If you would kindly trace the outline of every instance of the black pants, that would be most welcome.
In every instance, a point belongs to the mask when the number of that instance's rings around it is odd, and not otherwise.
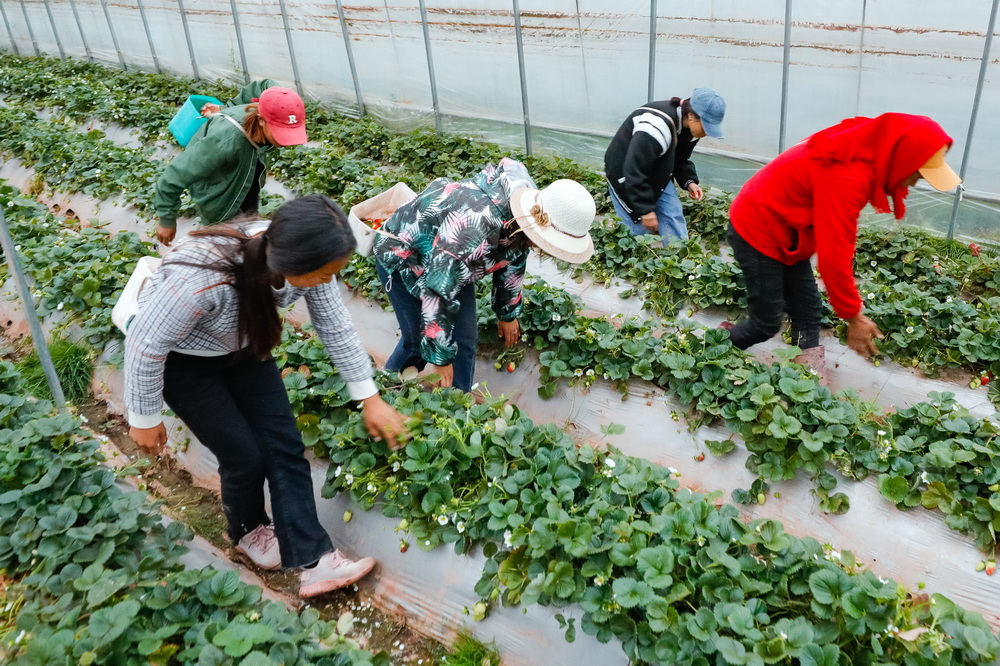
[[[792,265],[786,265],[761,253],[744,240],[730,224],[727,237],[735,258],[743,272],[749,308],[749,316],[736,325],[730,332],[731,341],[737,348],[744,349],[771,338],[780,331],[786,311],[790,317],[792,325],[792,344],[804,349],[819,346],[819,333],[822,316],[822,304],[810,261],[805,260]]]
[[[261,524],[271,524],[265,510],[264,482],[269,486],[275,528],[283,566],[290,568],[311,564],[333,549],[329,536],[318,521],[310,468],[281,377],[273,358],[262,361],[242,351],[218,357],[200,357],[173,352],[168,355],[165,366],[164,400],[194,434],[218,458],[223,506],[228,521],[229,535],[234,543]]]

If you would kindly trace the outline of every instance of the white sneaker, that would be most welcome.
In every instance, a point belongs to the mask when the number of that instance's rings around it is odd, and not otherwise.
[[[263,569],[272,570],[281,568],[281,559],[279,545],[273,528],[268,525],[261,525],[241,538],[235,549],[247,556],[254,564]]]
[[[354,561],[348,558],[337,549],[322,556],[316,566],[310,569],[303,569],[300,574],[300,597],[309,598],[347,586],[361,579],[373,569],[376,563],[373,558],[367,557]]]

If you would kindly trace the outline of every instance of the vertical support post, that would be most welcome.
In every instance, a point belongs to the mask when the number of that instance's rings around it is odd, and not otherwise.
[[[863,60],[865,45],[866,14],[867,10],[867,0],[862,0],[862,13],[860,29],[860,37],[857,78],[855,112],[855,116],[860,115],[860,106],[863,68]]]
[[[296,89],[299,95],[302,96],[303,91],[296,60],[292,37],[285,0],[279,0],[280,8],[290,57]]]
[[[33,47],[34,53],[38,57],[41,53],[38,46],[36,37],[32,28],[30,20],[23,0],[20,0],[22,11]]]
[[[144,28],[156,72],[161,73],[162,69],[157,56],[146,14],[143,2],[143,0],[137,0],[137,2]]]
[[[245,84],[250,84],[250,79],[246,56],[243,42],[238,10],[236,0],[230,0],[231,8],[237,40],[238,47],[240,55]]]
[[[995,29],[1000,0],[993,0],[993,3],[989,20],[976,90],[959,174],[964,182],[977,118],[987,69],[989,63],[992,39]],[[962,197],[963,188],[960,184],[955,193],[947,237],[948,241],[953,239],[959,205]]]
[[[648,80],[647,101],[654,101],[654,92],[656,52],[657,18],[658,14],[657,5],[657,0],[651,0],[650,18]]]
[[[792,26],[792,6],[793,0],[786,0],[785,5],[783,58],[782,69],[782,79],[780,109],[779,132],[779,144],[778,153],[783,152],[785,148],[787,113],[790,54],[791,28]]]
[[[0,208],[0,245],[6,257],[11,274],[14,278],[17,290],[22,303],[32,339],[49,386],[57,410],[61,411],[66,401],[50,355],[46,341],[37,316],[27,283],[25,279],[19,256],[15,248],[2,208]]]
[[[123,70],[127,70],[127,65],[120,47],[111,17],[108,9],[106,0],[101,0],[101,2],[109,29],[111,34],[113,44],[118,56],[120,65]]]
[[[65,59],[66,55],[62,45],[59,33],[49,4],[49,0],[44,0],[44,4],[56,42],[61,59]]]
[[[336,4],[349,64],[354,85],[359,112],[359,116],[364,116],[366,112],[354,59],[348,28],[342,4],[342,0],[336,0]]]
[[[432,53],[426,9],[425,0],[419,0],[422,29],[424,38],[427,64],[428,68],[436,130],[440,132],[442,131],[440,110],[439,105],[436,82],[434,65],[433,64]]]
[[[15,55],[20,55],[13,33],[11,26],[2,2],[0,2],[0,15],[1,13],[3,18],[11,43],[11,45]]]
[[[185,35],[192,67],[194,79],[201,81],[201,79],[197,64],[196,57],[185,11],[183,0],[177,0],[180,11],[180,15],[182,20],[182,24]]]
[[[519,0],[512,0],[515,25],[516,44],[517,48],[522,103],[526,153],[530,156],[532,151],[529,109],[523,43],[521,29],[522,29],[520,17]]]
[[[88,62],[93,62],[93,57],[82,24],[75,1],[76,0],[70,0],[70,4],[78,27],[83,45],[87,56]]]

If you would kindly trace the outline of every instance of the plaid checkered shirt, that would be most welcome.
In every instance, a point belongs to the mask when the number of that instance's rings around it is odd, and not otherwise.
[[[171,351],[203,356],[218,356],[237,351],[245,346],[238,338],[238,296],[224,273],[204,267],[223,259],[225,245],[231,247],[237,241],[218,237],[184,238],[164,261],[139,296],[139,313],[130,325],[125,346],[125,399],[131,426],[143,428],[153,427],[162,422],[164,362]],[[360,400],[377,394],[370,357],[363,347],[351,317],[342,301],[338,285],[336,280],[303,290],[287,284],[274,291],[276,306],[284,308],[304,296],[312,323],[334,364],[346,382],[352,399]],[[267,228],[267,221],[242,226],[244,232],[252,234]],[[184,265],[176,262],[194,263],[198,266]]]

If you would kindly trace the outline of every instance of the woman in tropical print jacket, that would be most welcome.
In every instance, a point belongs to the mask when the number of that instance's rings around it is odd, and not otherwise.
[[[498,332],[508,347],[521,337],[517,320],[522,306],[522,289],[527,257],[536,234],[528,229],[534,221],[533,214],[517,215],[512,211],[512,196],[534,196],[540,205],[554,184],[540,192],[523,164],[505,157],[498,166],[490,165],[471,178],[455,182],[443,177],[433,181],[414,199],[397,209],[381,229],[393,235],[379,234],[374,247],[378,275],[395,310],[401,329],[401,339],[386,364],[386,370],[397,371],[412,366],[420,370],[428,363],[435,365],[443,386],[454,386],[468,392],[472,388],[477,339],[475,282],[489,274],[493,275],[492,306],[499,320]],[[592,246],[587,230],[594,217],[592,196],[580,185],[572,181],[556,181],[572,186],[560,196],[549,196],[548,217],[537,204],[538,213],[555,226],[558,219],[571,226],[576,244],[584,241]],[[575,235],[586,217],[582,235]]]

